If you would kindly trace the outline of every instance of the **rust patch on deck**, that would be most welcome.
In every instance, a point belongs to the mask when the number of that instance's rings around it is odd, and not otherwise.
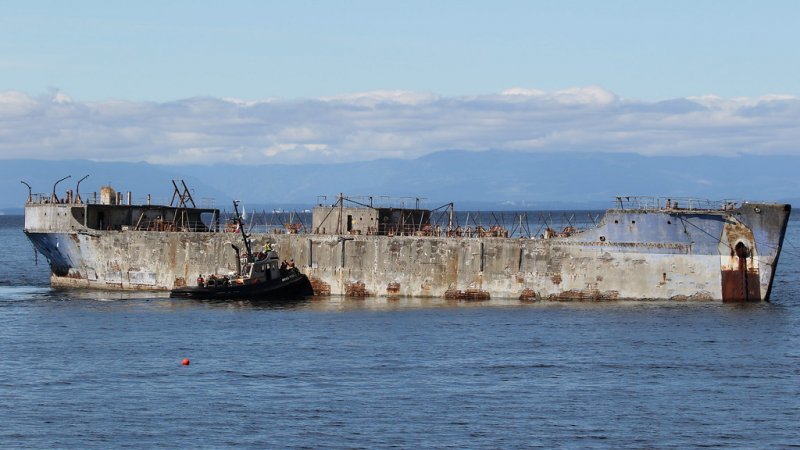
[[[360,282],[351,283],[349,282],[345,283],[345,295],[349,297],[366,297],[370,295],[364,283],[359,281]]]
[[[331,294],[331,288],[329,284],[316,277],[308,277],[311,284],[314,295],[322,295],[327,296]]]
[[[520,301],[533,301],[537,300],[537,296],[536,292],[531,289],[524,289],[520,295],[519,298]]]
[[[465,290],[449,289],[444,293],[444,298],[450,300],[490,300],[490,295],[488,291],[477,289],[467,289]]]

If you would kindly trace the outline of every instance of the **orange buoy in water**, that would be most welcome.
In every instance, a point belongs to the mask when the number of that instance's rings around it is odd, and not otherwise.
[[[181,363],[182,365],[186,366],[190,365],[190,361],[189,358],[184,358]]]

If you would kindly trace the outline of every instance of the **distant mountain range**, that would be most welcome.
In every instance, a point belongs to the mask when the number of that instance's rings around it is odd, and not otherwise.
[[[109,183],[119,191],[132,191],[136,202],[142,201],[147,193],[153,194],[153,201],[168,202],[172,195],[172,179],[185,179],[199,205],[213,198],[215,206],[230,209],[231,198],[241,199],[249,210],[278,208],[289,209],[307,208],[316,203],[319,195],[328,195],[322,203],[333,203],[337,194],[370,196],[422,197],[424,206],[434,207],[453,201],[458,209],[603,209],[618,195],[629,195],[784,201],[800,204],[800,156],[683,157],[649,157],[633,154],[591,153],[543,153],[443,151],[412,160],[388,159],[354,163],[286,165],[263,165],[256,162],[248,166],[217,164],[206,166],[168,166],[143,163],[105,163],[80,160],[53,161],[31,160],[4,160],[0,166],[0,186],[5,194],[0,200],[0,212],[19,213],[28,191],[21,181],[31,184],[35,193],[51,193],[55,181],[67,175],[73,176],[57,185],[59,197],[67,189],[75,190],[77,181],[86,174],[91,175],[80,185],[83,197]]]

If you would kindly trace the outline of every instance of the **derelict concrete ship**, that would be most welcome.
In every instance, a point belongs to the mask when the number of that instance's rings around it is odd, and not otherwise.
[[[335,204],[314,207],[311,228],[302,233],[294,226],[250,235],[255,249],[269,242],[283,257],[295,259],[298,268],[309,277],[316,294],[356,296],[394,296],[463,299],[517,298],[523,300],[548,299],[639,299],[753,301],[768,301],[791,209],[789,204],[747,203],[704,203],[648,198],[623,197],[593,226],[579,230],[568,227],[558,232],[548,228],[535,235],[512,237],[501,227],[454,227],[452,203],[447,226],[431,224],[432,210],[413,208],[387,208],[358,203],[345,207],[346,197],[340,196]],[[225,225],[218,208],[197,208],[184,184],[181,190],[175,182],[171,205],[142,204],[135,204],[107,186],[86,200],[68,190],[65,197],[30,193],[25,208],[25,234],[50,264],[52,286],[122,290],[168,290],[187,285],[199,275],[236,269],[236,256],[230,247],[237,237]]]

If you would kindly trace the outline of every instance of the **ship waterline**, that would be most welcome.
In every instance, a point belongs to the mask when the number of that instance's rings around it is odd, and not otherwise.
[[[463,299],[517,298],[524,300],[549,299],[636,299],[750,301],[768,300],[791,208],[787,204],[745,203],[713,209],[683,209],[668,207],[610,209],[595,227],[564,235],[532,238],[488,237],[455,237],[450,233],[417,233],[413,235],[393,235],[368,226],[359,231],[340,207],[335,228],[325,221],[332,210],[315,212],[313,233],[252,233],[254,249],[269,242],[284,258],[293,258],[298,268],[310,278],[316,294],[356,296],[436,297]],[[238,236],[213,225],[164,231],[158,227],[102,226],[98,221],[98,213],[110,221],[111,211],[101,212],[102,205],[28,201],[26,207],[25,232],[38,251],[48,259],[52,270],[51,283],[55,287],[134,290],[168,290],[185,285],[201,274],[236,270],[237,260],[231,246]],[[128,224],[140,223],[144,217],[163,219],[194,216],[197,224],[201,214],[219,214],[209,209],[114,205]],[[422,213],[419,222],[430,216]],[[382,213],[375,214],[377,224]]]

